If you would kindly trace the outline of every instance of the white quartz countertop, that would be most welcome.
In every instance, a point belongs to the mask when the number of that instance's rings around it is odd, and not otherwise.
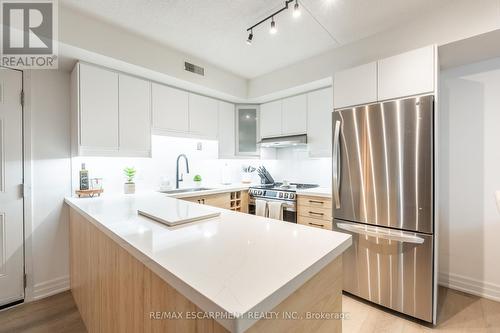
[[[232,314],[234,318],[217,320],[231,332],[243,332],[255,322],[244,315],[256,311],[261,312],[270,311],[349,247],[352,241],[350,235],[211,207],[208,208],[221,212],[219,217],[173,227],[169,227],[137,214],[137,207],[144,202],[168,203],[170,207],[180,200],[159,193],[107,196],[96,198],[66,198],[65,202],[82,214],[92,223],[204,311],[213,311]],[[189,203],[188,207],[196,208],[199,204]]]
[[[326,197],[330,198],[332,197],[332,193],[331,188],[325,187],[316,187],[318,188],[303,189],[297,190],[297,195],[317,196],[322,197]]]

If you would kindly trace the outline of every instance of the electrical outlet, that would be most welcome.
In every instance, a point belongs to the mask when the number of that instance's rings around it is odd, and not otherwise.
[[[203,142],[198,142],[197,145],[197,149],[198,151],[202,151],[203,150],[202,143]]]

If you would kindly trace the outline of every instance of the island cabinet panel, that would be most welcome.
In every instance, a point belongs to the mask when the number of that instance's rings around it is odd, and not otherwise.
[[[99,228],[76,210],[71,207],[70,214],[70,283],[74,299],[88,332],[104,332],[108,333],[121,332],[186,332],[207,333],[228,332],[219,322],[209,318],[186,319],[186,313],[206,313],[144,264],[138,251],[133,251],[122,247],[107,235]],[[336,333],[342,331],[342,320],[307,319],[307,313],[342,313],[342,257],[339,256],[272,309],[270,312],[278,313],[278,320],[260,320],[250,327],[246,332],[327,332]],[[184,318],[172,319],[161,318],[164,313],[182,313]],[[282,320],[289,313],[295,313],[303,319]]]

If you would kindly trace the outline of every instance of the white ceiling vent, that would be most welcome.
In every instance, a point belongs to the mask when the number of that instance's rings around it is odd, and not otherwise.
[[[204,68],[200,66],[198,66],[188,62],[185,62],[185,69],[186,71],[194,73],[199,75],[204,76]]]

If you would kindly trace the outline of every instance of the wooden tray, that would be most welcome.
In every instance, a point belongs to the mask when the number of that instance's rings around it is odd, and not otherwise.
[[[100,196],[101,193],[103,193],[103,189],[96,189],[94,190],[76,190],[75,193],[79,197],[89,197],[91,198],[95,196]]]

